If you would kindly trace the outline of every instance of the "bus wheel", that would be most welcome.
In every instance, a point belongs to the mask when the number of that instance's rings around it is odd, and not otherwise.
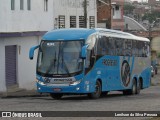
[[[133,79],[133,86],[132,84],[131,94],[134,94],[132,95],[136,94],[137,90],[137,86],[136,81],[137,80]]]
[[[101,94],[101,90],[102,90],[100,81],[96,81],[95,90],[95,92],[93,93],[89,93],[88,96],[90,98],[95,99],[99,98]]]
[[[50,93],[50,96],[54,99],[58,99],[56,100],[62,99],[60,98],[64,95],[62,94],[58,94]]]
[[[108,93],[108,91],[104,92],[102,92],[101,95],[101,97],[106,97]]]
[[[136,81],[134,78],[133,81],[132,88],[127,90],[123,90],[123,94],[126,95],[132,95],[136,94],[137,90],[137,86]]]
[[[137,81],[136,94],[140,94],[141,86],[141,81],[139,80]]]

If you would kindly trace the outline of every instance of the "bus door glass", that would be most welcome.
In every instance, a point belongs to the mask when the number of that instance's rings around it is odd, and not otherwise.
[[[86,64],[86,73],[94,66],[96,55],[96,35],[92,35],[87,39],[86,44],[88,44],[89,45],[87,49],[87,53]]]

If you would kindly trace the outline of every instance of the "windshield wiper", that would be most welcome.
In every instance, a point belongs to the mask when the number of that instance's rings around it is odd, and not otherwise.
[[[66,65],[65,61],[63,60],[63,56],[62,58],[62,63],[66,72],[69,77],[71,77],[71,75],[69,71],[67,66]]]
[[[46,75],[50,73],[49,72],[52,70],[53,66],[54,68],[53,74],[55,70],[55,64],[57,60],[56,57],[56,51],[55,53],[55,57],[48,69],[46,73]]]

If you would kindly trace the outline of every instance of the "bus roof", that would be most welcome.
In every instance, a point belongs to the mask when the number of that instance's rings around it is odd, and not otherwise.
[[[90,35],[97,32],[97,33],[101,33],[106,35],[110,37],[116,37],[130,39],[138,40],[143,41],[149,41],[149,39],[143,37],[139,37],[129,33],[116,30],[107,29],[99,28],[92,29],[82,28],[70,28],[68,29],[56,29],[48,32],[41,38],[44,40],[86,40],[88,37]]]
[[[85,39],[91,34],[96,32],[95,29],[91,29],[79,28],[71,28],[69,29],[58,29],[50,31],[45,34],[42,39],[45,40],[76,40]]]

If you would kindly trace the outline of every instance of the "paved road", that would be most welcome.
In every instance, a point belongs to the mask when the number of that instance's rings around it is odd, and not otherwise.
[[[127,96],[123,96],[121,92],[110,92],[108,96],[98,99],[94,100],[88,99],[88,97],[84,95],[72,96],[64,96],[62,100],[53,100],[52,98],[48,97],[30,97],[10,98],[4,98],[0,99],[0,111],[160,111],[160,74],[155,76],[152,80],[152,86],[149,88],[142,90],[140,95]],[[103,119],[106,120],[106,118],[86,118],[89,119],[94,119],[99,120]],[[126,118],[129,119],[147,119],[145,118]],[[76,118],[65,118],[66,119],[65,120],[75,119]],[[76,119],[80,120],[83,120],[83,118],[77,118]],[[107,118],[107,120],[110,119],[117,119],[115,118]],[[63,118],[57,118],[60,119],[65,119]],[[52,118],[48,118],[46,119],[50,119]],[[122,120],[125,118],[121,118]]]

